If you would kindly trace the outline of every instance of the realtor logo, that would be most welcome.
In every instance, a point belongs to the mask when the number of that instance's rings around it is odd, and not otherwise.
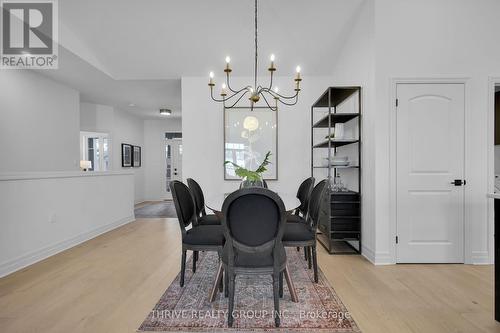
[[[0,69],[58,69],[58,33],[57,0],[33,0],[29,1],[13,0],[0,0],[1,16],[1,24]]]

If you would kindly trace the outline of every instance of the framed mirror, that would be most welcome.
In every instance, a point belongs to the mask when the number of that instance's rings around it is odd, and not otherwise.
[[[278,115],[277,111],[272,111],[268,108],[262,107],[254,107],[252,111],[249,107],[234,107],[230,109],[224,109],[224,161],[230,161],[240,166],[250,170],[255,170],[262,162],[267,152],[271,151],[270,164],[267,171],[263,174],[263,178],[267,180],[278,180]],[[235,175],[234,166],[228,164],[224,166],[224,180],[241,180]]]

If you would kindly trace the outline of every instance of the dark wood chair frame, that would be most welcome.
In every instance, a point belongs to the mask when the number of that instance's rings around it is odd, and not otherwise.
[[[283,247],[282,238],[283,237],[287,214],[283,203],[281,199],[276,193],[264,188],[245,188],[237,191],[228,196],[224,202],[222,209],[222,225],[224,229],[226,242],[225,244],[228,248],[228,263],[222,263],[217,276],[216,285],[220,284],[218,279],[222,279],[221,268],[224,272],[229,299],[228,320],[228,326],[231,327],[234,319],[232,315],[234,307],[235,279],[236,275],[257,275],[270,274],[273,278],[274,313],[275,325],[280,326],[279,307],[280,290],[282,290],[282,283],[283,274],[285,275],[292,298],[292,301],[297,302],[297,297],[286,263],[280,266],[276,259],[272,267],[238,267],[234,265],[234,261],[235,249],[247,253],[262,253],[272,249],[273,257],[277,259],[279,247]],[[274,201],[280,211],[280,220],[276,237],[269,241],[258,246],[248,246],[240,243],[232,237],[230,229],[227,222],[227,215],[231,204],[236,200],[248,194],[255,194],[265,196]]]
[[[307,223],[309,224],[314,235],[312,239],[304,241],[283,241],[283,245],[286,247],[304,247],[306,253],[306,257],[308,261],[309,269],[314,268],[314,280],[316,284],[318,281],[317,248],[317,235],[316,237],[318,223],[319,219],[319,215],[324,201],[327,184],[326,185],[327,180],[323,180],[319,182],[313,190],[312,193],[313,194],[317,186],[321,187],[317,190],[320,192],[316,201],[313,200],[312,196],[308,206],[308,211],[306,219]]]
[[[204,245],[202,244],[198,245],[188,244],[183,241],[187,233],[186,228],[189,224],[193,224],[193,228],[197,228],[196,221],[196,207],[194,201],[193,203],[194,207],[192,215],[185,220],[183,220],[182,208],[181,207],[177,195],[177,191],[174,186],[180,184],[186,187],[187,190],[191,192],[187,186],[183,183],[175,180],[176,181],[171,181],[169,185],[170,187],[175,207],[177,214],[182,237],[182,245],[181,268],[180,286],[183,287],[184,285],[185,274],[186,258],[188,250],[193,251],[193,273],[197,272],[196,271],[196,263],[198,259],[198,251],[213,251],[217,252],[220,260],[222,254],[223,244],[219,245]],[[192,195],[191,196],[191,200],[193,200]]]

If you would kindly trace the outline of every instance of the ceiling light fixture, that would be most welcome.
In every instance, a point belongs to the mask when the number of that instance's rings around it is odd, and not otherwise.
[[[159,111],[160,115],[164,116],[168,116],[172,114],[172,110],[164,108],[161,108]]]
[[[213,71],[209,73],[209,80],[210,94],[212,99],[217,102],[222,102],[225,108],[234,108],[243,97],[249,94],[250,106],[253,111],[254,104],[262,98],[270,110],[276,111],[278,107],[278,102],[288,106],[296,105],[298,99],[298,95],[300,91],[301,73],[300,65],[296,67],[296,75],[294,79],[295,83],[294,94],[290,96],[279,94],[277,87],[273,87],[273,75],[276,70],[274,62],[276,58],[272,53],[270,57],[270,66],[268,70],[270,73],[270,81],[269,85],[264,87],[257,84],[258,52],[258,33],[257,35],[258,13],[257,0],[255,0],[255,35],[254,80],[254,84],[240,89],[233,89],[230,85],[230,74],[232,71],[230,64],[231,59],[228,55],[225,60],[226,64],[224,71],[226,74],[226,81],[222,84],[220,94],[221,98],[215,98],[213,92],[215,84],[214,75]],[[271,105],[268,99],[274,99],[274,106]],[[230,101],[229,105],[225,104]]]
[[[131,107],[135,107],[137,105],[133,103],[131,103],[127,106]]]

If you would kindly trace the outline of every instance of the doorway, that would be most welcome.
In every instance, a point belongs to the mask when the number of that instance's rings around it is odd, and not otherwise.
[[[182,136],[169,138],[167,134],[165,147],[166,169],[166,180],[165,187],[166,195],[167,199],[172,199],[172,195],[170,189],[169,183],[174,180],[182,181]]]
[[[396,263],[464,263],[464,213],[466,180],[464,176],[465,154],[465,84],[461,83],[397,83],[396,88],[396,247]]]

